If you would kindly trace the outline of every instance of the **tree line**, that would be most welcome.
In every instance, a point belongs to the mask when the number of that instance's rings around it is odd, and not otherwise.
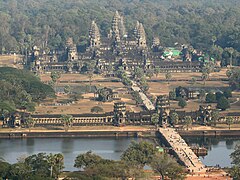
[[[84,180],[97,179],[114,179],[141,178],[146,177],[147,173],[143,169],[145,165],[149,165],[156,174],[150,174],[150,176],[159,175],[163,178],[167,177],[171,179],[183,179],[186,174],[184,168],[178,164],[175,159],[167,154],[163,154],[157,151],[153,144],[145,141],[137,142],[133,141],[128,148],[123,153],[120,160],[113,160],[105,159],[98,155],[90,151],[80,154],[75,158],[74,167],[78,168],[80,171],[64,174],[65,179],[80,179]],[[54,179],[59,178],[64,168],[64,158],[62,154],[54,154],[38,153],[25,158],[20,158],[18,162],[14,164],[10,164],[0,159],[0,177],[11,179],[26,179],[30,180],[43,179]]]
[[[71,0],[67,1],[61,0],[54,0],[50,1],[44,0],[39,1],[35,0],[9,0],[11,1],[0,0],[0,53],[17,52],[24,54],[25,50],[30,49],[33,45],[37,45],[45,49],[46,53],[50,49],[64,49],[67,37],[73,37],[74,41],[79,45],[87,45],[88,29],[92,20],[96,20],[100,28],[101,33],[106,37],[111,25],[112,16],[117,9],[124,15],[126,26],[130,34],[137,20],[143,23],[146,30],[148,42],[151,42],[154,36],[160,36],[162,46],[172,46],[176,43],[181,44],[191,44],[194,48],[208,51],[217,56],[221,53],[221,58],[225,58],[229,59],[229,54],[226,48],[231,47],[235,50],[231,55],[235,58],[240,50],[240,22],[239,18],[240,14],[239,8],[240,2],[235,0],[224,1],[222,0],[194,0],[190,2],[186,0],[178,1],[172,0],[168,1],[162,0],[146,0],[142,1],[138,0],[116,0],[113,2],[110,0],[99,1],[89,0]]]
[[[28,71],[7,67],[0,67],[0,100],[1,98],[0,107],[0,113],[3,114],[7,114],[11,112],[13,112],[17,109],[28,110],[26,111],[33,112],[35,109],[35,104],[48,97],[52,97],[55,96],[54,90],[48,85],[45,84],[41,82],[39,78],[32,73]]]
[[[74,167],[78,168],[79,171],[64,173],[64,179],[80,179],[85,180],[100,179],[111,179],[144,178],[156,176],[159,176],[163,179],[184,179],[187,173],[184,167],[180,166],[174,158],[167,154],[159,152],[151,143],[145,141],[137,142],[133,141],[128,148],[123,153],[120,160],[113,160],[105,159],[91,151],[80,154],[75,158]],[[38,153],[24,158],[19,158],[17,163],[10,164],[2,159],[0,159],[0,177],[4,179],[9,178],[7,179],[40,180],[44,179],[48,180],[55,179],[61,176],[64,169],[64,157],[61,153],[55,154]],[[240,179],[240,145],[236,145],[234,152],[230,156],[232,160],[233,167],[228,170],[234,179]],[[153,173],[146,173],[143,168],[146,164],[151,167]]]

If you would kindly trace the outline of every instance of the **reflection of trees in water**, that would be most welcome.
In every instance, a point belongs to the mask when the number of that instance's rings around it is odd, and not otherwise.
[[[203,137],[184,137],[185,141],[190,145],[197,145],[201,147],[201,146],[205,147],[209,150],[211,150],[213,146],[217,146],[220,142],[221,141],[225,141],[226,147],[228,149],[234,149],[236,142],[238,142],[239,138],[220,137],[207,137],[201,136]],[[240,141],[239,142],[240,144]]]
[[[73,138],[63,138],[61,146],[62,148],[62,153],[69,153],[73,152],[74,142]]]
[[[234,147],[234,139],[226,139],[226,145],[227,149],[233,149]]]
[[[35,142],[34,138],[27,138],[26,141],[26,146],[28,155],[29,154],[33,154],[35,152],[34,148],[35,146]]]

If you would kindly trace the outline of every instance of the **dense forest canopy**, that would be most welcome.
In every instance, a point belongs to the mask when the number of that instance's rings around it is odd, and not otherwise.
[[[32,74],[31,72],[8,67],[0,67],[0,101],[1,99],[0,106],[0,113],[4,112],[5,111],[11,112],[15,110],[16,108],[18,109],[23,108],[29,111],[34,111],[35,105],[35,103],[40,101],[46,98],[47,97],[54,96],[54,90],[48,85],[42,83],[39,78]]]
[[[95,20],[99,26],[103,35],[107,35],[109,29],[110,29],[112,17],[115,11],[118,10],[124,15],[126,26],[129,30],[133,29],[135,23],[138,20],[144,24],[149,43],[153,36],[159,36],[163,46],[172,46],[175,42],[191,44],[195,48],[206,50],[212,45],[214,36],[214,43],[222,47],[232,47],[240,52],[240,1],[236,0],[146,0],[73,0],[0,0],[0,50],[2,53],[13,52],[23,52],[25,49],[35,45],[56,49],[63,48],[67,38],[71,36],[77,44],[85,44],[88,36],[88,29],[92,20]]]

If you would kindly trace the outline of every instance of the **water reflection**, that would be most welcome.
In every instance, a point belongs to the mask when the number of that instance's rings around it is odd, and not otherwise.
[[[189,145],[194,145],[203,146],[207,148],[208,150],[208,155],[204,157],[200,157],[204,164],[208,166],[214,166],[217,164],[218,164],[222,167],[229,167],[231,166],[231,162],[230,155],[234,150],[234,146],[235,148],[236,144],[240,144],[240,137],[233,138],[223,137],[184,137],[184,138]]]
[[[128,147],[132,140],[138,140],[135,138],[120,137],[116,139],[117,138],[112,138],[40,138],[18,139],[0,139],[0,157],[2,157],[7,161],[11,163],[17,162],[17,159],[41,152],[50,153],[62,153],[64,156],[65,170],[72,170],[70,171],[77,170],[73,167],[74,161],[77,155],[84,153],[90,150],[99,155],[105,158],[116,160],[120,159],[122,152]]]

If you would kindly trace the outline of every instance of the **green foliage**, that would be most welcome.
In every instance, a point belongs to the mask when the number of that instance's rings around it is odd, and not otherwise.
[[[134,69],[133,75],[136,80],[140,80],[144,75],[144,72],[142,68],[137,67],[137,68]]]
[[[220,98],[224,97],[223,93],[219,92],[217,92],[215,93],[216,97],[216,99],[218,102]]]
[[[9,170],[10,166],[10,164],[6,162],[5,162],[2,160],[0,160],[0,177],[5,178],[6,178],[7,172]]]
[[[52,72],[51,73],[50,77],[51,77],[53,83],[55,84],[57,81],[61,76],[60,72],[54,72],[56,71]]]
[[[98,106],[95,106],[91,108],[91,112],[94,113],[96,113],[103,112],[103,108]]]
[[[211,92],[207,94],[206,98],[206,102],[209,103],[215,103],[216,101],[216,95],[213,93]]]
[[[230,70],[229,70],[227,74],[229,79],[230,86],[232,89],[236,89],[239,90],[240,88],[240,70],[239,68],[235,68]]]
[[[68,132],[69,127],[71,127],[73,123],[73,116],[72,115],[64,114],[65,115],[61,115],[61,120],[64,126],[66,132],[67,130]]]
[[[165,179],[165,175],[166,176],[171,179],[179,179],[177,180],[184,179],[185,177],[184,168],[178,164],[176,160],[171,157],[167,154],[156,154],[153,159],[150,165],[154,171],[155,171],[160,174],[161,178],[164,179]]]
[[[220,115],[219,116],[219,111],[215,110],[212,112],[212,122],[210,122],[211,124],[216,126],[216,124],[219,119]]]
[[[141,1],[115,0],[113,4],[111,0],[97,1],[92,0],[86,1],[74,0],[65,1],[61,0],[43,1],[39,1],[25,0],[23,4],[22,1],[1,1],[0,16],[0,52],[3,53],[14,51],[24,53],[25,49],[29,50],[31,45],[44,43],[51,49],[64,49],[65,40],[71,35],[75,42],[80,42],[79,45],[83,46],[87,44],[86,40],[89,25],[92,19],[95,19],[98,24],[103,35],[106,36],[110,28],[110,24],[114,11],[119,10],[126,18],[126,25],[128,29],[133,29],[136,20],[140,20],[146,29],[148,41],[152,40],[153,35],[161,35],[161,44],[164,46],[172,46],[176,41],[180,44],[191,44],[196,48],[208,50],[212,47],[219,47],[223,48],[231,46],[239,51],[240,43],[239,27],[235,25],[239,23],[239,2],[231,0],[229,1],[212,1],[204,0],[200,1],[194,0],[190,2],[185,0],[174,2],[170,1],[150,0]],[[216,49],[210,52],[216,56]]]
[[[232,97],[232,93],[231,89],[228,89],[224,91],[223,94],[227,99],[230,97]]]
[[[169,94],[169,99],[171,100],[175,100],[176,98],[176,92],[174,91],[170,91]]]
[[[153,77],[154,73],[155,72],[151,69],[150,69],[146,71],[146,76],[150,78],[151,79]]]
[[[156,152],[156,151],[155,147],[151,144],[147,142],[143,141],[139,142],[141,143],[133,142],[132,142],[128,149],[125,151],[124,152],[121,157],[121,160],[125,161],[127,163],[137,167],[142,168],[144,167],[144,165],[148,164],[152,161],[153,157]]]
[[[232,158],[232,164],[235,165],[231,168],[230,172],[231,176],[235,179],[233,180],[236,180],[240,178],[240,146],[239,144],[235,146],[235,148],[234,152],[230,154],[231,160]]]
[[[231,117],[227,117],[226,120],[227,125],[229,126],[229,131],[230,129],[231,124],[233,124],[233,118]]]
[[[64,86],[64,93],[69,94],[71,91],[71,87],[69,85],[65,85],[67,86]]]
[[[74,167],[81,169],[84,169],[96,164],[100,162],[101,160],[102,162],[102,158],[99,156],[95,154],[94,154],[90,151],[86,152],[88,153],[81,154],[76,157]]]
[[[21,179],[26,180],[24,179],[33,180],[41,180],[43,179],[48,180],[52,180],[58,177],[61,172],[62,172],[63,166],[63,155],[61,154],[52,154],[48,155],[44,153],[38,153],[40,154],[35,154],[28,157],[22,162],[18,162],[14,164],[11,165],[6,163],[2,164],[2,162],[0,162],[0,167],[4,168],[0,168],[0,172],[1,174],[1,169],[4,174],[0,175],[8,177],[8,179],[11,179],[16,180]]]
[[[30,72],[18,69],[7,67],[0,67],[0,78],[1,76],[0,85],[0,98],[2,102],[0,103],[0,107],[3,107],[10,112],[14,111],[16,108],[20,108],[25,109],[28,111],[33,112],[35,109],[35,102],[41,101],[47,97],[51,97],[54,96],[54,92],[52,88],[51,87],[47,85],[42,83],[35,75]]]
[[[165,77],[168,82],[169,85],[169,80],[173,79],[172,78],[172,74],[169,72],[168,71],[165,75]]]
[[[226,109],[230,108],[230,104],[226,98],[225,97],[221,97],[218,101],[217,104],[217,108],[222,110],[226,110]]]
[[[155,113],[154,114],[153,113],[151,117],[151,121],[154,125],[158,124],[159,120],[159,114]]]
[[[178,106],[181,106],[179,107],[184,108],[187,104],[186,100],[182,98],[179,98]]]
[[[139,92],[133,91],[132,93],[131,91],[131,96],[132,94],[133,98],[136,102],[136,104],[142,104],[143,102],[142,98],[140,97]]]
[[[184,123],[187,127],[187,131],[189,128],[189,126],[191,126],[193,121],[191,116],[186,116],[184,119]]]
[[[174,125],[178,124],[179,120],[179,117],[177,113],[176,112],[172,112],[170,115],[170,118],[173,125]]]

